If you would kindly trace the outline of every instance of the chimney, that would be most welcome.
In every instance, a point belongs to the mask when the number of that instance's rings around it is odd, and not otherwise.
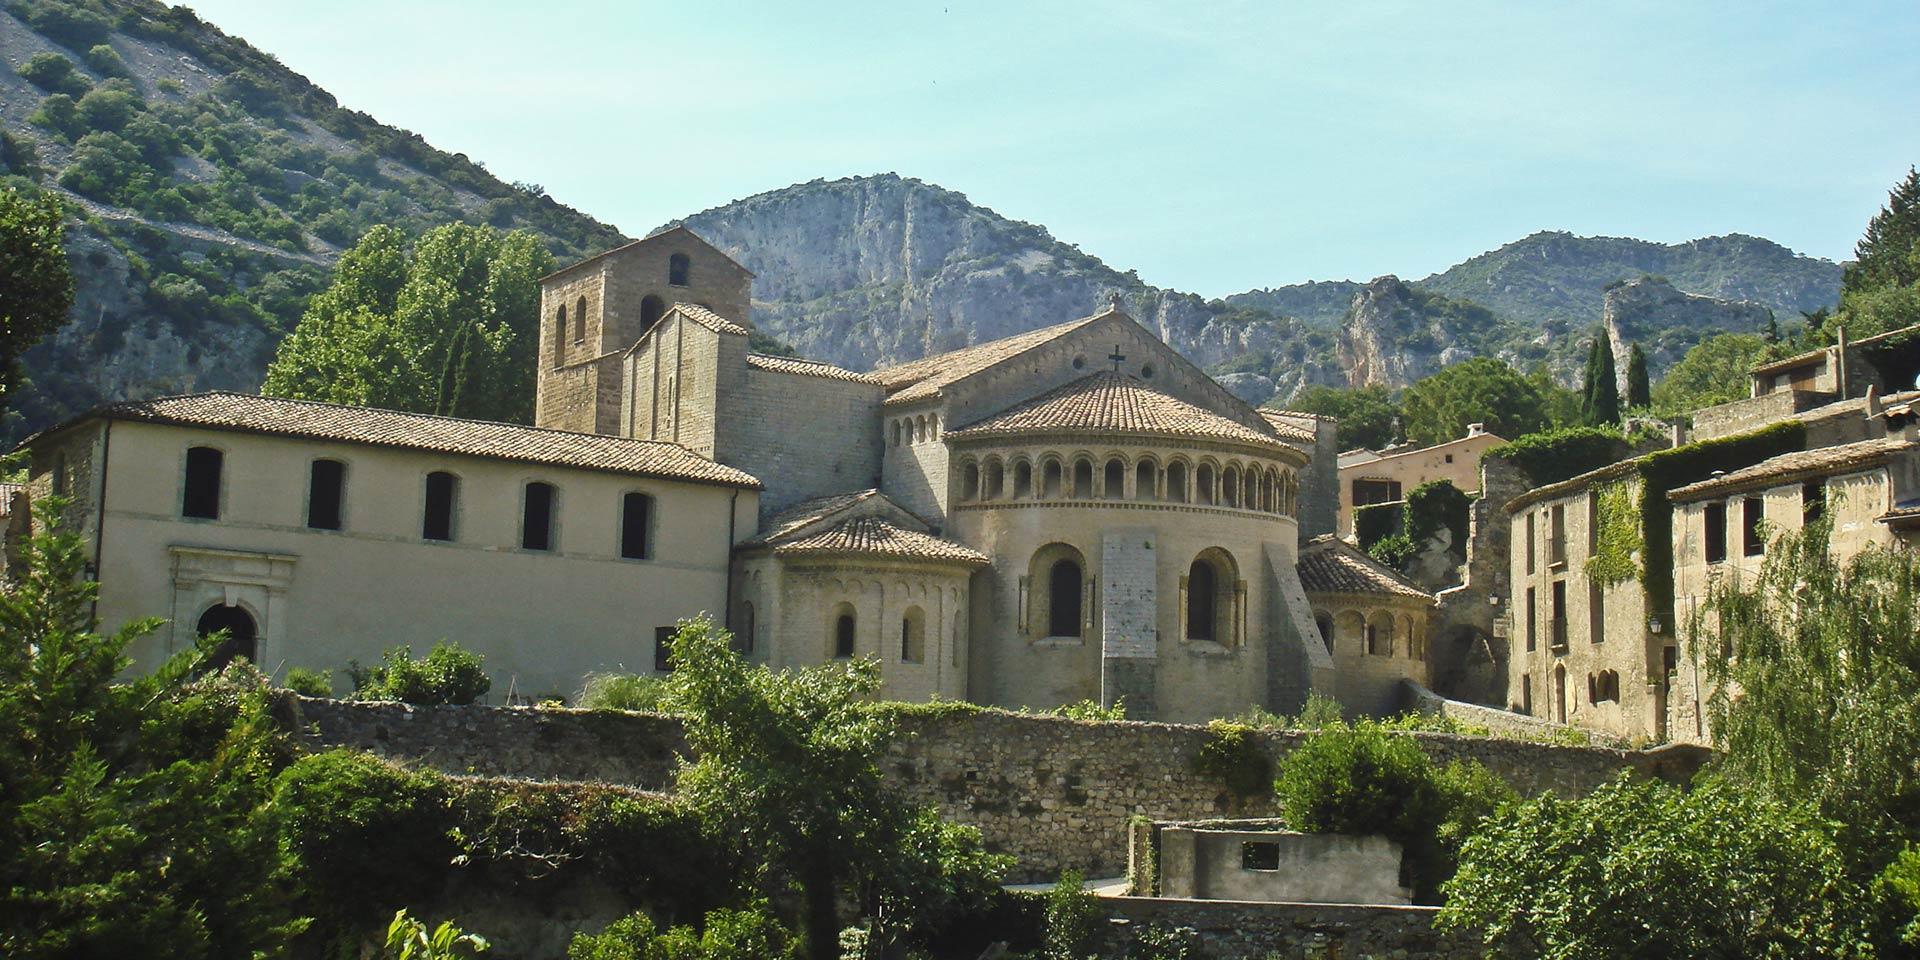
[[[1481,423],[1469,423],[1467,437],[1471,437],[1483,435],[1487,432],[1485,425],[1482,421]]]

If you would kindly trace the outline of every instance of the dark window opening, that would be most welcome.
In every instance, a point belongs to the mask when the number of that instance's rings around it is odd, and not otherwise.
[[[568,327],[568,307],[563,304],[557,308],[556,315],[555,353],[557,362],[567,335]]]
[[[1565,529],[1565,514],[1564,505],[1554,505],[1550,512],[1550,524],[1548,546],[1548,558],[1549,566],[1567,563],[1567,549]]]
[[[1533,715],[1533,701],[1530,675],[1523,674],[1521,691],[1522,697],[1521,712],[1527,715]]]
[[[587,302],[585,296],[580,296],[577,301],[575,307],[574,332],[574,338],[576,342],[584,342],[586,335]]]
[[[1717,563],[1726,560],[1726,505],[1722,503],[1708,503],[1704,510],[1704,548],[1705,558],[1708,563]]]
[[[530,482],[525,488],[521,545],[524,549],[545,551],[553,548],[553,512],[555,489],[552,485],[541,482]]]
[[[834,657],[838,659],[848,659],[854,656],[856,619],[852,613],[842,613],[836,618],[835,627]]]
[[[1758,556],[1764,552],[1764,539],[1762,528],[1764,517],[1764,501],[1757,497],[1744,498],[1742,505],[1743,537],[1743,553],[1747,556]]]
[[[1553,645],[1557,649],[1564,648],[1568,642],[1566,580],[1558,580],[1552,584],[1552,613],[1551,624]]]
[[[53,495],[65,497],[68,493],[69,486],[67,462],[64,452],[55,456],[51,479]]]
[[[755,611],[752,603],[743,601],[740,614],[740,626],[733,636],[732,650],[743,656],[751,655],[755,646]]]
[[[1049,575],[1049,637],[1078,637],[1082,635],[1082,572],[1078,563],[1069,559],[1061,559],[1052,564]]]
[[[1362,479],[1355,479],[1352,484],[1353,505],[1357,507],[1380,503],[1394,502],[1402,499],[1402,484],[1397,481]]]
[[[423,540],[450,541],[454,539],[453,531],[454,509],[457,491],[457,479],[450,473],[437,471],[429,474],[426,481],[426,498],[422,532]]]
[[[663,316],[665,311],[665,303],[660,297],[653,295],[648,295],[641,301],[641,330],[643,334],[653,328]]]
[[[1075,463],[1073,471],[1073,490],[1072,497],[1080,499],[1089,499],[1093,497],[1093,469],[1090,461],[1082,460]]]
[[[1535,651],[1537,644],[1537,601],[1535,588],[1529,587],[1526,592],[1526,651]]]
[[[1814,480],[1803,483],[1801,492],[1803,523],[1810,524],[1819,520],[1824,516],[1826,501],[1825,483],[1821,480]]]
[[[639,493],[628,493],[623,496],[621,524],[621,557],[628,559],[648,559],[648,535],[651,507],[651,496]]]
[[[1669,645],[1663,648],[1663,683],[1670,686],[1677,672],[1677,647]]]
[[[685,286],[689,285],[690,259],[686,254],[676,253],[671,255],[669,263],[669,284],[675,286]]]
[[[671,673],[674,669],[672,657],[672,644],[677,634],[677,627],[671,626],[656,627],[653,657],[653,668],[656,673]]]
[[[1104,499],[1121,499],[1124,495],[1125,466],[1121,460],[1115,458],[1109,460],[1106,464],[1103,471]]]
[[[182,512],[186,518],[219,519],[221,478],[224,458],[222,451],[213,448],[196,446],[188,449],[186,459],[186,473]]]
[[[1187,637],[1194,640],[1215,640],[1216,575],[1211,565],[1203,560],[1196,560],[1190,567],[1188,579],[1188,600]]]
[[[214,649],[206,662],[207,670],[218,671],[237,659],[245,659],[253,663],[257,658],[257,628],[253,617],[240,606],[216,605],[205,611],[199,619],[196,630],[198,636],[205,637],[224,631],[226,635],[220,644]]]
[[[1275,842],[1248,841],[1242,843],[1242,869],[1253,871],[1277,871],[1279,867],[1279,845]]]
[[[339,530],[342,526],[342,510],[344,475],[344,463],[328,459],[318,459],[311,463],[308,522],[307,526],[312,529]]]
[[[1316,625],[1325,646],[1330,654],[1333,650],[1333,639],[1334,625],[1331,617],[1319,614],[1316,618]]]

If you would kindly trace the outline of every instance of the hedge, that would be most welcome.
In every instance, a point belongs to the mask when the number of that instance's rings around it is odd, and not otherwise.
[[[1617,428],[1584,426],[1566,428],[1530,434],[1488,450],[1482,457],[1505,460],[1521,470],[1535,488],[1563,481],[1618,461],[1627,454],[1629,448],[1625,438]]]

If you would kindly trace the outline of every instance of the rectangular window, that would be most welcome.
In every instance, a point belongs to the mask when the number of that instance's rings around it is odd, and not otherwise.
[[[529,550],[545,551],[553,548],[553,512],[555,489],[552,485],[541,482],[530,482],[525,487],[523,513],[522,548]]]
[[[1526,591],[1526,651],[1532,651],[1536,649],[1537,639],[1537,606],[1536,589],[1529,586]]]
[[[1552,586],[1552,613],[1551,624],[1553,645],[1557,649],[1563,649],[1568,642],[1567,602],[1566,597],[1566,580],[1556,580]]]
[[[1531,676],[1523,673],[1521,691],[1522,698],[1521,705],[1521,712],[1530,716],[1533,712],[1533,700],[1531,688]]]
[[[672,626],[656,627],[653,660],[653,669],[660,673],[669,673],[673,671],[671,651],[672,643],[677,633],[677,628]]]
[[[1810,524],[1822,518],[1824,514],[1826,503],[1825,484],[1823,480],[1813,480],[1803,483],[1801,492],[1803,524]]]
[[[651,507],[651,497],[640,493],[628,493],[623,496],[621,522],[621,557],[628,559],[645,559],[649,556],[648,545],[648,535]]]
[[[1757,497],[1748,497],[1742,501],[1743,552],[1745,556],[1760,556],[1764,549],[1764,539],[1762,528],[1764,517],[1764,499]]]
[[[1525,573],[1530,574],[1535,573],[1536,565],[1536,529],[1535,515],[1529,511],[1525,518]]]
[[[1604,588],[1598,581],[1589,580],[1589,598],[1590,642],[1595,644],[1602,643],[1605,637]]]
[[[1704,551],[1706,562],[1711,563],[1723,562],[1726,558],[1727,511],[1725,503],[1708,503],[1704,509]]]
[[[1566,560],[1565,518],[1564,505],[1553,505],[1550,514],[1550,528],[1548,544],[1548,559],[1549,565],[1565,564]]]
[[[1279,846],[1277,842],[1251,841],[1242,843],[1242,866],[1244,870],[1255,871],[1277,871],[1279,867]]]
[[[209,447],[198,446],[187,449],[185,482],[181,515],[189,518],[218,519],[220,510],[220,495],[224,457],[222,451]]]
[[[454,513],[457,496],[457,478],[450,473],[437,471],[429,474],[426,481],[422,537],[427,540],[450,541],[454,540]]]
[[[307,526],[312,529],[331,530],[341,530],[344,475],[344,463],[328,459],[317,459],[311,463]]]

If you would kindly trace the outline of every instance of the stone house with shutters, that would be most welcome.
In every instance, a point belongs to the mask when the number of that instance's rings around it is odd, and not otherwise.
[[[1349,575],[1302,580],[1301,526],[1332,527],[1336,437],[1331,421],[1252,409],[1118,308],[946,353],[865,372],[754,350],[750,271],[688,230],[677,227],[561,269],[542,280],[534,427],[221,394],[106,407],[30,439],[36,485],[81,493],[72,506],[101,555],[102,610],[108,621],[159,612],[172,621],[147,663],[214,627],[251,629],[245,653],[271,670],[372,660],[388,644],[449,638],[487,654],[500,689],[527,696],[569,695],[590,670],[671,670],[665,647],[675,620],[704,610],[730,629],[742,654],[780,668],[865,656],[881,661],[885,696],[1047,708],[1091,699],[1143,718],[1197,721],[1259,707],[1295,711],[1311,690],[1351,693],[1370,711],[1393,708],[1390,678],[1424,678],[1427,596],[1350,550],[1321,543],[1314,562]],[[1340,614],[1382,611],[1391,637],[1364,654],[1316,626],[1315,610]]]

